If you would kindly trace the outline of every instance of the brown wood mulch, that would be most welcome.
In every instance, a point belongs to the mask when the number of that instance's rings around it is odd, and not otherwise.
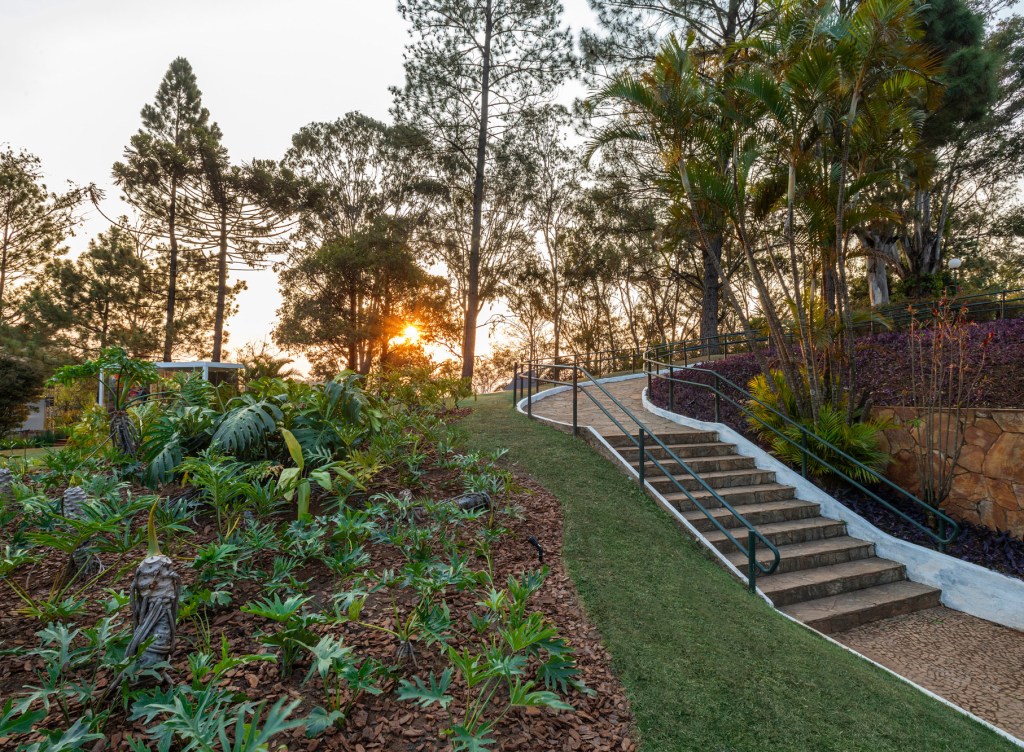
[[[532,708],[514,708],[497,727],[495,750],[582,750],[631,752],[637,748],[632,736],[632,715],[622,684],[614,674],[598,631],[589,623],[561,559],[562,515],[557,500],[530,478],[517,473],[513,488],[497,509],[507,503],[521,511],[519,515],[501,515],[501,523],[511,531],[497,543],[494,556],[495,584],[501,588],[509,575],[516,576],[538,568],[537,551],[527,540],[532,535],[540,542],[550,572],[541,590],[531,598],[530,607],[543,613],[575,649],[581,677],[594,694],[573,691],[565,698],[574,708],[574,712]],[[421,752],[450,749],[450,742],[439,734],[449,723],[446,712],[438,708],[424,710],[395,698],[396,681],[388,680],[381,695],[362,695],[342,728],[331,728],[321,736],[308,740],[301,729],[275,737],[274,749]],[[273,701],[280,697],[300,699],[299,716],[324,703],[319,677],[302,684],[308,666],[301,662],[289,677],[281,677],[276,661],[248,664],[228,672],[223,683],[253,699]],[[257,640],[256,633],[271,626],[267,621],[239,611],[240,606],[262,595],[259,582],[241,581],[234,588],[232,606],[214,611],[209,620],[212,650],[219,652],[221,634],[227,637],[233,654],[273,652]],[[6,649],[39,645],[34,633],[45,625],[20,613],[22,603],[9,585],[0,581],[0,646]],[[341,635],[359,654],[394,664],[396,643],[390,635],[350,623],[321,628],[320,632]],[[0,698],[12,697],[35,681],[36,660],[23,656],[0,656]],[[94,744],[94,751],[128,749],[128,738],[145,739],[143,723],[128,723],[126,711],[115,709],[105,728],[107,738]],[[187,655],[199,645],[195,621],[181,620],[174,658],[174,682],[188,682]],[[430,671],[440,673],[448,663],[441,659],[437,646],[417,647],[415,665],[407,662],[399,668],[399,676],[426,678]],[[14,574],[21,585],[28,581],[35,598],[45,595],[62,562],[50,560]],[[456,471],[431,470],[417,495],[444,499],[461,491]],[[305,594],[326,600],[339,583],[320,563],[298,573],[299,579],[311,579]],[[367,543],[373,571],[402,566],[396,550]],[[456,620],[463,621],[480,596],[471,592],[448,592],[446,599]],[[391,602],[369,599],[362,620],[392,627]],[[86,594],[96,604],[109,598],[104,589],[126,590],[131,580],[131,566],[119,579],[101,581]],[[213,522],[202,518],[205,527],[189,540],[189,547],[213,539]],[[101,611],[97,605],[75,620],[78,626],[91,623]],[[453,709],[458,712],[464,688],[457,679],[451,690],[456,698]],[[178,567],[186,583],[194,574],[184,557]],[[33,741],[35,734],[0,742],[0,747]],[[45,724],[54,729],[61,722],[55,711]],[[398,490],[395,480],[374,490]],[[262,560],[265,571],[273,554],[266,554]]]

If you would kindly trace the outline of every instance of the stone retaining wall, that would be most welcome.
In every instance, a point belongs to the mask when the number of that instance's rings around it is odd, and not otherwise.
[[[978,408],[965,411],[965,443],[955,470],[951,494],[943,509],[954,518],[985,525],[993,529],[1012,531],[1016,536],[1024,536],[1024,410]],[[916,462],[919,429],[904,424],[917,419],[918,409],[905,407],[877,407],[872,412],[872,417],[891,420],[897,427],[885,431],[883,445],[894,458],[886,473],[894,482],[916,494],[920,491]]]

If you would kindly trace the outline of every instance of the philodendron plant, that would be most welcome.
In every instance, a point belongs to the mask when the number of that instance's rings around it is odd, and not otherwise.
[[[174,569],[173,562],[169,557],[161,554],[155,530],[154,515],[156,508],[155,503],[150,511],[148,526],[149,545],[147,555],[138,566],[130,589],[129,600],[132,611],[134,633],[126,652],[130,656],[134,656],[144,647],[138,665],[143,668],[167,660],[174,647],[177,616],[181,589],[180,578]]]
[[[357,478],[345,470],[336,462],[325,464],[305,474],[306,462],[301,445],[292,432],[282,427],[281,432],[295,466],[282,470],[278,481],[286,499],[296,498],[298,520],[309,519],[309,505],[312,488],[311,482],[315,481],[322,489],[330,491],[334,484],[332,473],[339,475],[347,480],[358,484]]]

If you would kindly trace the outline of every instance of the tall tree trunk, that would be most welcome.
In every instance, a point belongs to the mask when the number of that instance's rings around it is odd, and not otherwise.
[[[488,127],[491,54],[492,22],[492,0],[485,0],[485,29],[482,68],[480,118],[474,181],[472,226],[463,348],[463,360],[462,377],[471,379],[473,375],[479,302],[479,279],[480,251],[482,236],[482,213],[485,185],[485,171]]]
[[[103,303],[101,330],[100,337],[100,350],[105,349],[107,346],[109,327],[109,306],[110,308],[109,297]]]
[[[723,249],[723,238],[721,234],[717,234],[709,238],[709,244],[703,255],[703,276],[702,285],[703,291],[699,327],[699,337],[706,342],[704,353],[709,356],[720,352],[719,339],[719,315],[721,291],[721,282],[718,275]],[[711,254],[715,255],[714,259],[709,258]]]
[[[360,372],[359,364],[357,334],[357,321],[358,295],[357,286],[354,282],[350,284],[349,295],[349,317],[351,330],[349,336],[348,357],[349,369],[355,372]]]
[[[0,249],[0,325],[4,320],[4,307],[8,260],[8,241],[5,237],[3,245]],[[5,236],[8,231],[5,226]]]
[[[213,349],[211,358],[213,362],[221,362],[226,298],[228,241],[227,222],[227,206],[221,206],[220,214],[218,269],[218,285],[215,315]]]
[[[888,304],[890,300],[890,294],[887,271],[890,265],[896,266],[898,270],[902,270],[899,255],[899,236],[891,232],[858,228],[856,234],[861,245],[867,252],[867,280],[871,306],[876,307]]]
[[[178,269],[178,247],[176,233],[177,191],[178,183],[177,178],[172,178],[171,187],[171,199],[169,208],[168,223],[170,250],[170,254],[168,270],[168,289],[167,293],[165,331],[163,350],[163,360],[169,363],[172,359],[174,339],[176,288]]]

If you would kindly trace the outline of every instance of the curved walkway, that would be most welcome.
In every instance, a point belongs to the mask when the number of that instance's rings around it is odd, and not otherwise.
[[[603,383],[603,387],[655,433],[697,433],[696,429],[689,428],[647,412],[642,403],[642,392],[647,383],[646,378],[639,378]],[[572,425],[572,394],[570,390],[538,400],[534,396],[533,416]],[[611,419],[584,394],[579,394],[578,399],[578,426],[592,426],[603,435],[613,434],[619,431]],[[604,404],[614,416],[626,428],[632,430],[636,428],[635,423],[619,409],[609,403],[599,388],[593,386],[581,387],[582,391],[590,393]]]
[[[1021,679],[1021,668],[1024,664],[1024,633],[960,612],[940,607],[884,619],[835,635],[838,641],[1014,735],[1024,740],[1024,686]],[[606,389],[655,433],[683,433],[696,431],[645,411],[641,395],[647,383],[645,377],[602,384]],[[572,424],[572,394],[567,391],[533,402],[534,417]],[[578,422],[581,427],[589,425],[604,435],[619,432],[612,422],[587,396],[578,396]],[[636,425],[619,409],[609,406],[609,410],[630,430]],[[601,398],[600,390],[592,386],[582,388]]]

